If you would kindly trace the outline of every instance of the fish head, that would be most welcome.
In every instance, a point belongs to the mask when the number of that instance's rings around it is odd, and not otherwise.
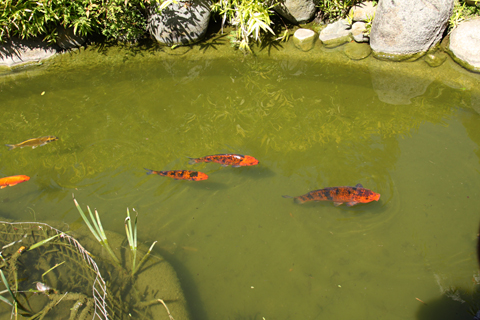
[[[251,156],[246,155],[242,161],[240,162],[240,166],[251,166],[256,165],[260,162],[258,160]]]
[[[208,179],[208,175],[202,172],[198,172],[197,176],[195,177],[195,181],[199,181],[206,180]]]
[[[365,202],[366,203],[373,201],[378,201],[380,198],[380,194],[372,191],[368,190],[369,192],[366,193],[366,197]]]
[[[58,139],[58,137],[54,136],[47,136],[46,138],[45,136],[45,141],[48,142],[57,141]]]

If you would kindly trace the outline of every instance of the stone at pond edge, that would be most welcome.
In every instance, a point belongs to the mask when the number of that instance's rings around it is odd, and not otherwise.
[[[352,42],[345,45],[344,52],[347,56],[348,57],[353,60],[359,60],[364,59],[370,55],[371,51],[371,49],[369,45],[365,43],[360,43]]]
[[[369,37],[364,34],[366,31],[366,23],[364,22],[356,22],[352,25],[351,32],[353,37],[356,42],[367,42],[369,41]]]
[[[273,7],[273,10],[283,17],[287,19],[292,23],[296,24],[308,21],[312,19],[315,13],[316,9],[315,4],[313,0],[281,0],[277,2],[278,4]]]
[[[327,48],[333,48],[341,45],[351,41],[352,39],[351,33],[349,29],[349,25],[345,23],[341,20],[339,20],[329,25],[320,32],[319,38]]]
[[[370,37],[370,43],[375,57],[386,60],[402,61],[403,60],[412,61],[419,58],[424,54],[440,40],[442,36],[452,12],[454,0],[439,0],[431,1],[404,0],[400,1],[380,1],[377,6],[375,18],[373,22]]]
[[[9,69],[15,67],[23,66],[33,64],[37,64],[41,61],[55,55],[60,48],[55,45],[50,45],[42,41],[39,38],[23,39],[12,38],[5,43],[0,44],[0,67],[3,66]]]
[[[375,15],[376,6],[374,5],[372,1],[368,1],[357,4],[351,8],[349,12],[349,16],[352,16],[352,20],[355,21],[366,21],[369,19],[373,18]]]
[[[424,61],[431,67],[437,67],[443,64],[445,61],[447,57],[447,54],[445,52],[439,51],[435,51],[437,52],[427,53],[425,56]]]
[[[471,71],[480,72],[480,18],[462,22],[454,29],[449,38],[449,43],[447,47],[447,52],[451,55],[454,60],[465,68]]]
[[[155,9],[159,4],[150,7],[147,20],[147,30],[159,43],[167,45],[188,45],[200,41],[204,36],[207,30],[211,14],[210,7],[210,1],[206,0],[193,0],[189,1],[181,1],[171,4],[160,13],[157,13]]]
[[[307,29],[300,29],[296,30],[293,37],[293,41],[296,47],[305,52],[311,50],[314,46],[316,38],[316,34],[314,31]]]
[[[81,46],[86,42],[86,36],[76,35],[74,32],[73,28],[70,28],[66,29],[62,26],[58,26],[60,27],[57,27],[58,37],[56,42],[58,46],[59,46],[63,49],[68,49],[77,48]]]

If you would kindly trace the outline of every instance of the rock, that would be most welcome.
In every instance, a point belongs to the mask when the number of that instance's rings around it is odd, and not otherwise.
[[[448,51],[449,53],[455,61],[470,71],[480,72],[480,18],[477,19],[461,22],[453,31],[450,35],[450,41],[448,47]]]
[[[295,24],[309,21],[313,18],[316,10],[315,4],[313,0],[280,0],[276,6],[272,9],[280,15]]]
[[[70,28],[66,29],[62,26],[58,26],[60,27],[57,27],[58,37],[56,42],[59,47],[63,49],[68,49],[77,48],[83,45],[86,41],[86,37],[84,36],[74,34],[73,28]]]
[[[369,41],[369,37],[365,35],[366,30],[367,31],[365,22],[356,22],[352,25],[351,32],[352,36],[355,41],[358,42],[367,42]]]
[[[147,20],[147,29],[152,36],[160,43],[167,45],[188,45],[200,41],[204,36],[207,30],[211,14],[210,5],[210,1],[202,0],[192,0],[190,1],[181,1],[171,4],[160,13],[157,13],[155,9],[159,4],[150,7]]]
[[[314,46],[316,38],[316,34],[314,31],[307,29],[301,29],[303,28],[296,30],[293,37],[293,41],[296,47],[300,49],[305,52],[311,50]]]
[[[34,38],[30,39],[12,39],[7,41],[6,43],[0,44],[0,66],[4,66],[10,68],[32,64],[36,64],[55,55],[60,48],[54,45],[50,45],[42,41],[38,38]]]
[[[410,61],[416,60],[423,55],[440,40],[450,17],[453,9],[454,0],[407,0],[397,1],[388,0],[380,1],[377,7],[375,18],[373,22],[370,37],[370,42],[374,56],[380,59],[399,61],[405,60]]]
[[[355,60],[360,60],[365,58],[369,56],[371,52],[371,49],[369,45],[365,43],[360,43],[352,42],[345,45],[344,52],[350,59]]]
[[[345,23],[341,20],[340,20],[328,25],[322,30],[319,36],[319,38],[327,48],[331,48],[336,47],[351,41],[352,40],[351,31],[348,29],[349,25]]]
[[[439,51],[434,51],[434,52],[426,54],[424,60],[430,67],[437,67],[443,64],[445,61],[447,57],[447,55],[445,52]]]
[[[356,5],[351,8],[349,12],[349,16],[352,16],[352,20],[355,21],[367,21],[375,16],[376,7],[372,1],[366,1],[368,2],[363,2]]]

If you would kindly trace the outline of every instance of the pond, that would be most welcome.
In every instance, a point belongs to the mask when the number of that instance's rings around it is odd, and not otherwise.
[[[55,134],[59,140],[37,148],[1,149],[0,176],[29,175],[30,181],[0,190],[0,216],[17,221],[66,222],[73,230],[84,223],[73,205],[72,192],[83,207],[89,205],[99,210],[105,229],[124,234],[126,207],[137,209],[139,240],[149,245],[157,239],[156,249],[175,267],[194,319],[471,319],[470,309],[474,310],[478,275],[475,249],[480,207],[480,116],[474,109],[480,102],[472,84],[479,78],[454,66],[451,61],[433,70],[422,61],[402,64],[378,62],[371,58],[357,63],[349,61],[338,51],[270,56],[266,53],[248,57],[200,47],[188,53],[188,49],[135,51],[127,48],[96,48],[63,55],[40,67],[0,77],[2,145],[16,143],[31,138]],[[379,201],[350,207],[324,202],[295,203],[281,195],[297,196],[324,187],[351,186],[359,184],[382,195]],[[189,165],[189,158],[222,153],[248,154],[260,160],[257,166],[234,168],[213,163]],[[208,181],[184,181],[146,174],[147,170],[198,170],[209,175]],[[202,57],[205,50],[214,52],[211,59]],[[329,54],[339,56],[329,62],[325,57]]]

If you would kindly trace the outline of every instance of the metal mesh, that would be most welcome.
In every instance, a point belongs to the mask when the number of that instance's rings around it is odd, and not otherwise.
[[[75,239],[69,235],[44,223],[32,222],[0,222],[0,240],[2,263],[1,268],[13,290],[14,294],[23,293],[18,295],[19,302],[36,310],[31,313],[44,316],[54,308],[58,318],[58,312],[69,313],[69,319],[97,319],[104,320],[111,319],[114,313],[107,303],[107,289],[106,284],[100,273],[99,269],[91,254]],[[44,285],[46,289],[40,292],[32,293],[35,283]],[[32,247],[47,239],[51,239],[32,250]],[[58,306],[61,301],[66,305],[62,308]],[[43,300],[38,298],[43,295]]]

